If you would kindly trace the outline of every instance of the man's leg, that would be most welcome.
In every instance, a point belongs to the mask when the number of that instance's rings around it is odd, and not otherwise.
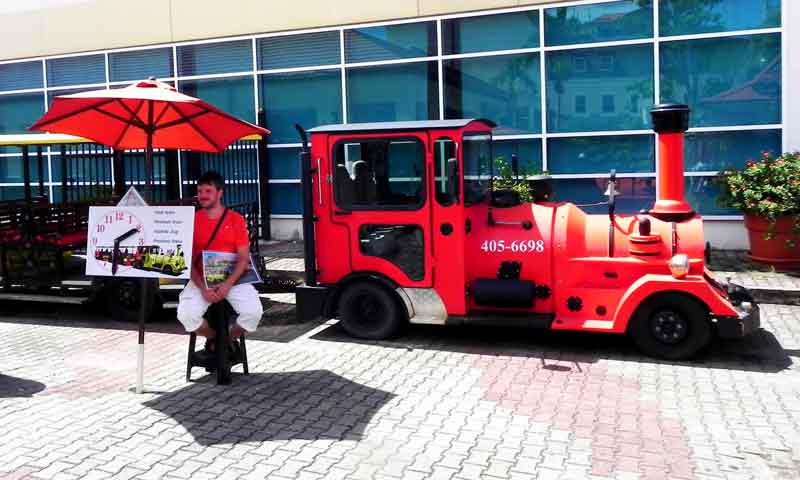
[[[213,338],[215,333],[210,327],[207,322],[203,317],[210,304],[204,299],[200,290],[192,281],[189,281],[179,297],[179,301],[177,311],[177,317],[187,332],[192,332],[207,338]]]
[[[236,322],[231,329],[231,338],[234,339],[242,335],[245,331],[250,332],[254,332],[257,328],[263,314],[263,308],[257,292],[251,284],[235,285],[229,292],[226,298],[238,315]]]

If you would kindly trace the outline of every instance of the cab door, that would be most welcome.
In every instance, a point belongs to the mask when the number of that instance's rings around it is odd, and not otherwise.
[[[345,226],[349,236],[349,251],[340,254],[349,256],[351,272],[376,272],[384,275],[401,286],[422,288],[432,286],[432,261],[430,195],[427,179],[431,176],[431,160],[426,135],[421,133],[360,136],[331,136],[331,153],[333,222]]]

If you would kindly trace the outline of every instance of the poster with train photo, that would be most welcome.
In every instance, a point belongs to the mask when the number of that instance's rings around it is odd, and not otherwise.
[[[90,276],[111,276],[141,278],[157,278],[190,279],[194,218],[194,208],[190,206],[109,206],[105,207],[90,207],[88,223],[86,274]],[[116,260],[114,254],[115,242],[117,246]]]

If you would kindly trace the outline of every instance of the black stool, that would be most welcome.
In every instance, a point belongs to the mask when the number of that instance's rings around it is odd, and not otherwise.
[[[231,367],[238,364],[242,364],[244,374],[249,375],[249,369],[244,334],[239,337],[242,353],[241,358],[237,358],[232,363],[229,357],[229,328],[230,318],[236,314],[228,302],[224,300],[209,306],[206,316],[211,327],[217,332],[215,338],[215,350],[216,354],[213,359],[208,360],[196,357],[195,350],[197,336],[194,332],[190,333],[190,338],[187,362],[186,381],[191,381],[191,368],[196,367],[204,367],[207,372],[217,371],[217,384],[231,384]]]

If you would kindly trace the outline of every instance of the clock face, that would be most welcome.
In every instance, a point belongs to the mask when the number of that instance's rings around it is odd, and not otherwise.
[[[138,230],[119,244],[120,256],[118,260],[118,273],[133,268],[137,258],[137,254],[141,255],[141,247],[147,245],[142,222],[135,214],[123,207],[108,210],[94,220],[88,227],[88,239],[87,260],[94,259],[96,265],[110,272],[112,268],[112,257],[114,242],[118,237],[133,229]]]

